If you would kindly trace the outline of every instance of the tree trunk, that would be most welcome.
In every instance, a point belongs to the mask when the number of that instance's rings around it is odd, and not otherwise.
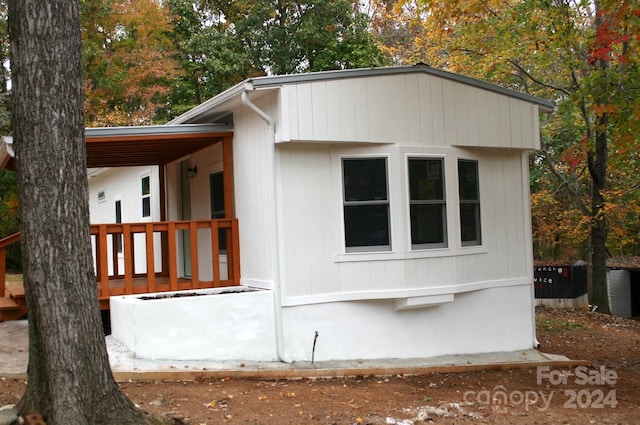
[[[9,16],[12,54],[11,59],[14,103],[12,112],[19,193],[24,277],[29,319],[30,345],[27,388],[17,408],[24,414],[40,412],[48,425],[127,424],[145,423],[145,418],[121,392],[111,373],[101,323],[90,243],[83,105],[81,43],[77,0],[9,0]]]
[[[598,306],[598,310],[606,314],[610,314],[608,295],[606,261],[606,251],[607,229],[605,209],[605,201],[602,193],[605,189],[608,152],[607,139],[607,116],[603,115],[596,118],[595,151],[589,153],[588,161],[592,182],[592,219],[591,226],[593,295],[592,304]]]

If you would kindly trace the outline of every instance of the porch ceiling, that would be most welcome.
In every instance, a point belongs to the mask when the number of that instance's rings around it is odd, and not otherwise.
[[[150,165],[162,165],[173,161],[207,147],[215,144],[232,135],[232,127],[214,124],[198,124],[196,125],[181,125],[134,127],[86,128],[85,133],[87,156],[87,168],[93,168]]]
[[[89,128],[85,129],[85,137],[88,168],[99,168],[150,165],[163,165],[222,141],[232,135],[233,126],[224,124],[183,124],[177,125]],[[7,136],[0,138],[0,169],[6,168],[11,170],[15,169],[11,136]]]

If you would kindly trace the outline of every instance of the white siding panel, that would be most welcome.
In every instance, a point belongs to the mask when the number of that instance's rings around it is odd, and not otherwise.
[[[477,131],[475,131],[475,137],[477,137],[476,146],[489,146],[492,141],[492,133],[490,117],[490,112],[488,106],[488,101],[489,95],[487,91],[479,89],[475,90],[476,94],[475,102],[477,126]]]
[[[531,137],[533,138],[532,143],[532,147],[537,150],[541,148],[541,143],[539,133],[540,135],[540,126],[539,109],[537,105],[534,105],[531,110],[532,118],[531,116],[532,126],[532,133]]]
[[[467,100],[468,87],[458,84],[454,84],[453,89],[454,96],[455,128],[455,141],[451,144],[464,146],[468,145],[470,129],[469,128],[470,123],[467,113],[467,108],[466,104]]]
[[[444,145],[457,145],[457,134],[456,129],[458,117],[457,117],[455,93],[455,83],[447,80],[441,80],[442,84],[443,102],[444,126]]]
[[[402,143],[415,145],[422,143],[422,138],[423,130],[421,124],[426,121],[430,122],[430,114],[425,112],[423,108],[423,101],[421,98],[421,80],[418,75],[407,75],[405,79],[406,89],[405,87],[406,98],[401,102],[404,108],[404,117],[405,123],[403,124],[406,128],[406,140],[400,142]],[[430,131],[429,127],[426,131]]]
[[[499,146],[504,147],[512,147],[512,140],[511,123],[509,106],[509,98],[502,96],[498,96],[498,104],[496,110],[498,114],[500,122],[500,129]]]
[[[326,86],[326,82],[316,82],[311,85],[311,98],[313,110],[312,122],[313,128],[313,132],[312,136],[314,140],[327,140],[329,132],[328,111],[329,106],[328,102]]]
[[[488,130],[485,136],[487,137],[484,141],[484,145],[491,147],[497,147],[504,146],[505,140],[503,137],[503,131],[502,129],[505,121],[500,108],[501,95],[492,92],[482,91],[482,92],[486,97],[486,102],[482,105],[478,105],[482,108],[481,115],[481,119],[485,118],[487,124]]]
[[[343,80],[338,80],[337,82],[326,82],[326,91],[327,127],[328,125],[326,140],[342,140],[346,135],[345,120],[353,117],[353,106],[352,102],[343,102],[341,101],[345,95],[338,87],[345,84],[340,84]],[[350,135],[353,136],[353,130]]]
[[[481,128],[479,118],[478,93],[480,90],[476,88],[467,86],[465,88],[465,112],[466,118],[463,123],[459,123],[462,125],[466,124],[467,131],[464,139],[459,141],[460,144],[467,146],[480,146],[480,140]]]
[[[289,135],[292,140],[300,140],[300,123],[298,106],[297,101],[297,86],[284,86],[281,90],[281,98],[283,102],[286,102],[288,114],[287,117],[287,124],[289,128]],[[276,128],[279,128],[279,123],[276,123]]]
[[[407,140],[406,117],[406,106],[404,102],[405,97],[406,99],[404,78],[392,78],[379,77],[368,80],[368,96],[369,100],[368,107],[370,115],[369,124],[371,128],[371,135],[374,141],[402,141]]]
[[[496,151],[496,156],[492,159],[488,159],[480,163],[481,169],[481,173],[484,177],[481,181],[481,199],[486,201],[481,203],[481,207],[485,212],[485,229],[483,229],[483,242],[487,247],[490,257],[489,262],[493,268],[494,276],[499,279],[508,276],[507,263],[509,231],[506,225],[506,219],[507,211],[503,201],[506,191],[504,179],[502,177],[502,158],[500,151]]]
[[[354,120],[356,132],[355,141],[367,141],[372,140],[372,136],[373,134],[370,127],[370,115],[368,110],[370,101],[369,97],[369,93],[367,89],[367,80],[359,78],[353,80],[353,90],[355,95],[355,99],[353,99],[355,107],[355,120]]]
[[[423,118],[427,119],[427,113],[430,113],[432,129],[430,136],[431,141],[429,145],[446,145],[445,126],[445,106],[442,80],[436,77],[429,76],[425,79],[429,82],[429,91],[430,109],[424,113]]]
[[[338,270],[333,262],[332,241],[333,233],[326,230],[336,227],[335,218],[327,212],[334,199],[331,189],[326,183],[331,181],[331,163],[328,147],[321,145],[279,145],[282,201],[281,209],[283,216],[283,247],[285,268],[281,272],[286,283],[286,295],[292,296],[339,291],[339,283],[335,277]]]
[[[297,92],[297,102],[299,126],[298,131],[298,136],[300,140],[313,140],[313,133],[314,129],[313,124],[314,113],[313,106],[313,96],[311,86],[310,84],[302,84],[296,86]]]
[[[522,129],[523,125],[522,121],[523,115],[521,109],[522,102],[516,99],[510,98],[509,101],[510,116],[511,136],[512,142],[511,146],[515,148],[524,148],[523,138],[523,134]],[[523,117],[527,120],[528,120],[528,117]]]
[[[240,245],[242,278],[251,282],[263,282],[268,286],[273,279],[275,223],[274,210],[275,195],[274,191],[273,158],[273,143],[266,123],[256,114],[247,108],[241,108],[234,113],[235,127],[233,145],[235,200],[236,215],[239,221],[240,231]],[[268,114],[275,115],[277,103],[277,95],[269,95],[260,99],[254,103]]]

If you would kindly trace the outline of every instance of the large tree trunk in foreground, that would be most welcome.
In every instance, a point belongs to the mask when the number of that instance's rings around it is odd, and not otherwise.
[[[100,317],[90,244],[83,106],[81,43],[77,0],[9,0],[10,31],[12,46],[13,124],[21,210],[21,226],[24,276],[29,319],[30,346],[27,388],[17,408],[24,414],[40,412],[48,425],[129,424],[144,423],[143,416],[122,393],[111,374]]]

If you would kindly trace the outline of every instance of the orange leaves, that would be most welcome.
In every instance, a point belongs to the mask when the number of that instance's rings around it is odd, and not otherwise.
[[[171,30],[168,12],[155,0],[118,0],[113,2],[105,3],[104,7],[83,10],[83,45],[85,53],[85,73],[86,117],[89,126],[122,125],[152,124],[157,109],[166,105],[166,97],[170,94],[174,80],[180,74],[170,34]]]
[[[640,27],[638,20],[640,13],[639,9],[631,10],[630,1],[624,0],[606,8],[604,6],[599,12],[596,21],[596,31],[594,43],[590,52],[589,63],[593,64],[597,61],[608,61],[616,60],[622,63],[629,63],[630,59],[627,50],[619,47],[634,39],[640,42]]]

